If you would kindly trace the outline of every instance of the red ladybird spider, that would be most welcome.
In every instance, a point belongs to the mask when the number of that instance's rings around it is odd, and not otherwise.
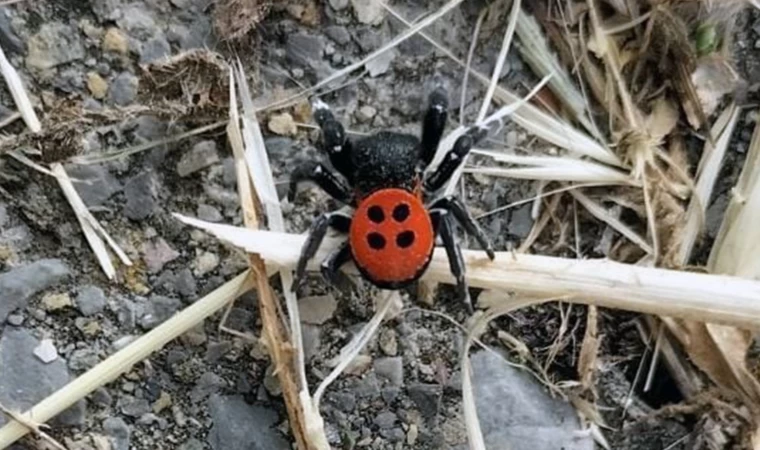
[[[448,257],[451,271],[456,279],[458,297],[471,307],[462,254],[454,235],[453,220],[457,221],[466,231],[475,237],[490,259],[495,259],[492,245],[459,198],[454,196],[434,197],[435,193],[447,182],[473,146],[486,135],[486,128],[474,127],[458,138],[437,168],[426,177],[424,172],[434,157],[446,124],[448,103],[446,91],[440,86],[431,93],[422,128],[421,140],[412,135],[383,131],[354,142],[347,140],[344,129],[324,102],[317,100],[313,106],[314,116],[322,132],[321,145],[339,176],[317,161],[309,161],[298,167],[291,175],[288,198],[293,201],[299,182],[312,181],[337,200],[354,208],[352,216],[338,211],[320,215],[311,226],[296,268],[293,289],[297,289],[304,275],[307,263],[316,253],[329,227],[348,234],[348,240],[322,262],[321,271],[326,281],[335,284],[340,266],[352,260],[366,280],[383,289],[400,289],[417,280],[425,271],[432,257],[436,235],[440,235]],[[427,196],[433,196],[432,200],[424,203]]]

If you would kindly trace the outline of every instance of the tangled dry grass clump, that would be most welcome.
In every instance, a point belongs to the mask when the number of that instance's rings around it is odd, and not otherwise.
[[[479,159],[465,166],[446,189],[454,190],[463,174],[537,180],[533,229],[516,253],[502,252],[492,265],[467,252],[468,270],[472,285],[484,289],[478,312],[465,327],[468,333],[462,351],[463,403],[471,449],[484,449],[470,378],[468,353],[490,322],[518,308],[553,301],[588,304],[576,383],[551,389],[571,399],[600,445],[606,446],[595,383],[600,363],[599,306],[651,314],[642,320],[643,339],[655,344],[647,378],[651,380],[658,360],[665,362],[687,405],[700,405],[706,420],[741,422],[738,439],[755,449],[760,441],[760,384],[756,374],[757,361],[747,359],[760,318],[760,266],[756,255],[758,246],[760,127],[755,127],[747,158],[716,239],[705,258],[694,258],[703,234],[706,211],[743,107],[741,93],[746,86],[731,63],[737,19],[751,1],[606,0],[526,2],[499,0],[489,3],[481,16],[472,48],[486,35],[504,32],[502,49],[490,77],[471,69],[467,55],[456,55],[426,34],[424,29],[463,1],[453,0],[413,25],[388,5],[387,12],[410,28],[359,62],[296,94],[256,110],[242,68],[209,54],[184,55],[162,65],[146,68],[143,94],[149,107],[182,119],[204,110],[217,121],[223,108],[230,118],[173,138],[179,139],[225,125],[234,156],[245,227],[222,226],[180,217],[186,223],[201,228],[249,253],[250,270],[107,360],[23,416],[44,421],[120,373],[124,364],[136,362],[253,286],[258,290],[266,343],[279,377],[297,445],[302,449],[329,449],[319,411],[319,398],[371,336],[398,300],[392,296],[378,300],[377,316],[345,347],[334,370],[316,390],[307,385],[296,298],[290,291],[291,272],[302,238],[286,234],[258,118],[316,93],[362,69],[366,62],[412,36],[421,36],[463,68],[463,77],[479,82],[486,91],[477,117],[460,119],[460,123],[491,123],[509,118],[539,139],[529,150],[501,147],[474,150]],[[38,136],[53,137],[60,131],[45,116],[41,124],[5,58],[0,63],[28,128],[9,143],[45,151]],[[269,11],[270,2],[219,1],[217,27],[231,40],[247,33]],[[76,198],[58,161],[47,160],[51,174],[58,177],[106,274],[116,273],[105,244],[113,242]],[[519,51],[540,82],[523,98],[498,83],[507,52]],[[597,244],[607,260],[584,261],[579,227],[594,222],[607,230]],[[450,281],[443,255],[437,254],[425,279],[427,286]],[[14,441],[29,430],[14,421],[0,430],[0,447]],[[89,163],[145,150],[148,145],[108,154],[71,159],[75,163]],[[285,296],[285,312],[278,306],[268,278],[278,272]],[[437,159],[466,128],[460,125],[444,139]],[[725,438],[718,433],[703,438],[710,449]],[[85,118],[74,115],[65,129],[73,133]],[[547,385],[546,364],[532,363]],[[117,246],[110,247],[126,266]],[[93,120],[113,120],[103,113]],[[265,219],[270,231],[258,230]],[[509,338],[510,347],[522,344]]]

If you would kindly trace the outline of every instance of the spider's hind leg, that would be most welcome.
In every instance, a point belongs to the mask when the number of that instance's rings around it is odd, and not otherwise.
[[[351,260],[351,251],[349,242],[344,242],[340,247],[332,252],[321,264],[321,272],[324,279],[330,284],[344,291],[349,291],[351,283],[347,276],[340,271],[341,267]]]
[[[460,198],[455,196],[445,196],[433,202],[430,209],[442,210],[450,212],[457,221],[464,229],[468,234],[473,235],[491,260],[495,259],[495,254],[491,243],[483,230],[469,212]]]
[[[451,215],[444,210],[431,210],[431,217],[435,228],[442,239],[443,243],[449,262],[450,271],[455,276],[457,295],[458,299],[464,303],[469,313],[473,312],[472,302],[470,297],[468,284],[465,276],[466,268],[463,256],[460,247],[456,241]]]

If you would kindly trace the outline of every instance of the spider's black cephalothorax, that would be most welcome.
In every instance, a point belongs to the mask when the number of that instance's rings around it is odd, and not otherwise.
[[[349,240],[329,256],[322,264],[322,273],[328,281],[335,283],[337,270],[352,258],[366,279],[383,288],[402,288],[421,276],[431,257],[435,235],[440,235],[449,259],[451,271],[456,277],[459,296],[469,305],[469,298],[462,255],[454,235],[453,221],[457,222],[469,233],[475,236],[490,258],[495,258],[491,244],[459,198],[454,196],[434,197],[435,193],[450,179],[474,144],[485,136],[486,129],[473,127],[459,137],[437,167],[425,176],[425,171],[433,160],[446,124],[448,102],[445,90],[438,88],[431,93],[423,124],[421,140],[412,135],[383,131],[353,142],[347,139],[342,125],[337,121],[327,105],[318,99],[313,105],[314,117],[322,131],[321,147],[327,154],[336,173],[317,161],[309,161],[298,167],[291,175],[289,199],[293,201],[299,182],[313,181],[337,200],[362,212],[362,217],[355,217],[339,212],[326,213],[316,219],[311,227],[296,269],[295,289],[303,277],[308,260],[314,257],[329,227],[349,234]]]

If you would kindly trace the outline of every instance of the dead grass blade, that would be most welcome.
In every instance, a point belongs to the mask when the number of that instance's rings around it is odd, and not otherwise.
[[[28,95],[24,87],[20,77],[15,69],[8,60],[0,45],[0,69],[7,84],[9,90],[20,113],[28,128],[34,133],[38,133],[42,130],[40,122],[35,112]]]
[[[107,250],[106,245],[103,240],[104,239],[119,258],[124,265],[131,266],[132,262],[89,211],[74,187],[63,167],[60,163],[55,163],[51,165],[51,171],[56,178],[64,194],[76,216],[78,221],[87,240],[104,272],[109,279],[113,279],[117,274]]]
[[[516,123],[538,137],[570,152],[577,155],[584,155],[617,167],[625,166],[614,153],[603,145],[566,122],[545,112],[537,107],[529,103],[524,105],[511,116]],[[444,46],[423,32],[418,34],[459,65],[466,70],[466,64]],[[494,98],[503,104],[515,103],[520,100],[519,96],[497,85],[494,94]],[[470,69],[469,74],[486,86],[490,84],[489,78],[477,71]],[[412,26],[404,17],[384,3],[387,11],[407,26]]]
[[[619,218],[612,214],[605,208],[578,190],[573,190],[569,193],[587,210],[598,219],[604,222],[640,247],[644,251],[649,254],[654,254],[654,249],[645,239],[624,223]]]
[[[250,271],[246,271],[186,308],[143,336],[78,377],[34,406],[23,414],[23,418],[41,423],[48,421],[97,389],[112,381],[177,337],[183,334],[217,311],[229,302],[251,289],[252,283]],[[6,448],[28,433],[29,429],[21,423],[13,421],[0,428],[0,448]]]
[[[711,273],[730,274],[750,279],[757,279],[760,275],[760,265],[757,260],[757,250],[760,246],[760,235],[757,230],[755,219],[759,212],[756,208],[760,201],[760,189],[758,163],[760,155],[760,125],[756,124],[750,145],[749,153],[743,169],[733,193],[718,236],[712,250],[708,264]],[[699,366],[704,369],[718,385],[729,388],[741,394],[747,406],[755,412],[760,411],[760,384],[755,376],[747,367],[746,357],[754,337],[751,331],[708,323],[695,326],[689,338],[698,340],[689,347],[695,352],[701,351],[699,355],[691,356]],[[726,132],[717,140],[715,154],[722,143],[725,134],[731,135],[728,126]]]
[[[574,118],[593,136],[598,140],[602,141],[602,135],[590,117],[587,100],[583,94],[573,82],[568,72],[553,53],[539,25],[534,18],[520,9],[516,32],[519,38],[519,44],[517,48],[523,58],[537,75],[544,76],[551,73],[555,75],[548,84],[552,91],[572,113]]]
[[[711,134],[718,137],[714,147],[708,140],[705,144],[702,159],[698,169],[697,180],[686,215],[686,224],[681,233],[682,239],[676,259],[678,264],[687,264],[693,248],[701,232],[704,222],[704,216],[719,172],[739,115],[739,109],[733,102],[722,113],[712,128]]]

